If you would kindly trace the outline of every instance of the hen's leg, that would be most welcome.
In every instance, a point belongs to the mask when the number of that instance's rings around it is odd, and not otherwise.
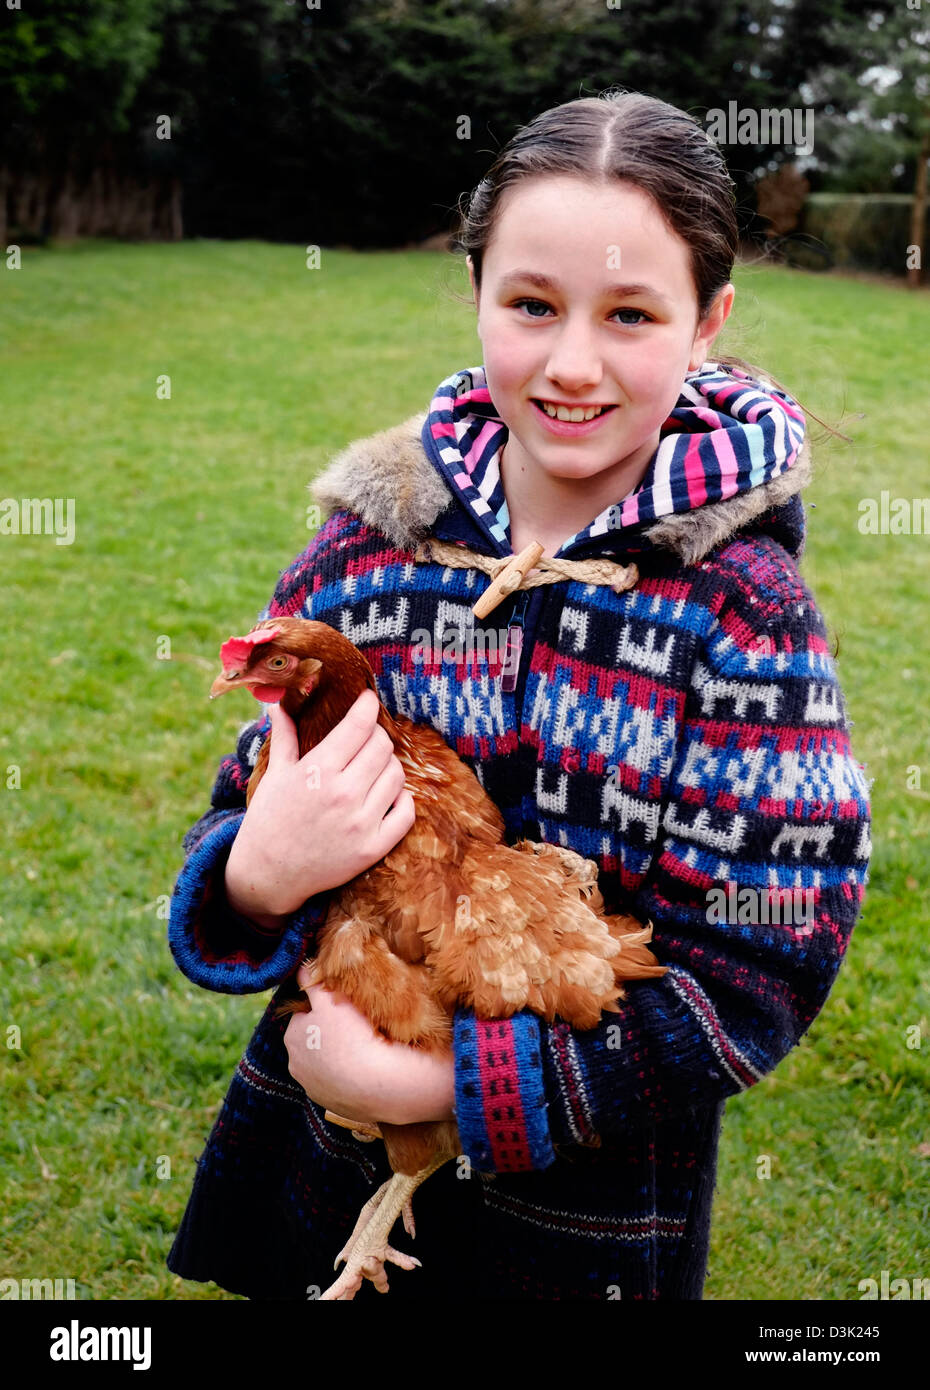
[[[350,1237],[334,1261],[334,1270],[342,1262],[348,1259],[359,1235],[364,1231],[381,1204],[392,1183],[393,1179],[384,1183],[366,1203],[361,1212]],[[415,1238],[415,1227],[410,1198],[403,1207],[403,1221],[408,1234]]]
[[[387,1292],[389,1287],[384,1263],[389,1262],[408,1270],[418,1267],[420,1262],[413,1257],[393,1249],[388,1243],[388,1237],[399,1214],[404,1211],[405,1225],[410,1235],[414,1234],[412,1217],[411,1198],[417,1187],[450,1158],[447,1154],[434,1160],[414,1176],[396,1174],[366,1204],[347,1244],[337,1257],[335,1265],[346,1259],[346,1267],[335,1282],[321,1295],[321,1301],[348,1301],[353,1299],[361,1286],[363,1278],[370,1278],[379,1292]]]

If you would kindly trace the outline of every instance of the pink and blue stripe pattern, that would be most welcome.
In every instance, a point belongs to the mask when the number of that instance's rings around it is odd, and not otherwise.
[[[805,436],[805,418],[798,404],[784,392],[736,368],[709,362],[685,378],[677,403],[662,428],[658,447],[642,481],[632,492],[598,514],[586,528],[564,541],[561,550],[619,529],[633,529],[704,504],[723,500],[772,480],[795,463]],[[447,477],[484,521],[496,541],[509,546],[509,515],[500,473],[500,458],[509,434],[491,399],[483,365],[455,373],[437,386],[426,424]]]

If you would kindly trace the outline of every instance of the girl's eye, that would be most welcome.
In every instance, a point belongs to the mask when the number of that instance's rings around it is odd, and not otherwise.
[[[519,308],[531,305],[535,305],[547,310],[549,306],[548,306],[541,301],[532,299],[522,299],[515,302],[513,307]],[[540,317],[534,314],[531,314],[530,317]]]
[[[286,657],[282,655],[268,657],[266,664],[267,668],[272,669],[281,669],[287,665],[288,661]]]
[[[624,326],[638,326],[642,323],[651,322],[651,317],[642,310],[630,308],[623,308],[612,312],[617,315],[633,316],[620,319]],[[514,303],[513,307],[519,309],[535,306],[548,311],[549,306],[542,301],[531,299],[520,299]],[[529,316],[539,318],[544,317],[531,312]]]

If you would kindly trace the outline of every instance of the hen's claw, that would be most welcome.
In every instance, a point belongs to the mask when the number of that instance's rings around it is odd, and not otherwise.
[[[363,1278],[369,1278],[379,1292],[387,1292],[389,1288],[385,1265],[388,1261],[407,1271],[421,1266],[419,1260],[390,1246],[387,1239],[398,1216],[402,1213],[405,1228],[410,1236],[416,1236],[411,1201],[412,1195],[421,1182],[445,1162],[448,1156],[441,1156],[413,1177],[397,1173],[375,1193],[364,1206],[350,1238],[336,1259],[334,1268],[344,1259],[347,1266],[335,1281],[320,1297],[320,1301],[352,1300],[361,1287]]]
[[[384,1243],[377,1251],[368,1253],[360,1251],[355,1255],[350,1255],[347,1265],[338,1278],[320,1297],[319,1301],[352,1301],[360,1289],[364,1278],[370,1279],[379,1293],[388,1293],[389,1285],[384,1263],[390,1262],[408,1271],[421,1266],[419,1260]]]
[[[320,1296],[320,1301],[351,1301],[362,1286],[363,1277],[369,1279],[379,1292],[388,1292],[389,1286],[384,1263],[390,1262],[408,1271],[421,1266],[419,1260],[390,1246],[386,1239],[397,1215],[396,1199],[392,1215],[390,1211],[391,1200],[387,1195],[392,1186],[397,1195],[398,1181],[396,1177],[385,1182],[365,1204],[350,1237],[334,1261],[334,1270],[344,1260],[347,1265],[335,1282]],[[408,1234],[416,1236],[411,1201],[408,1196],[403,1206],[403,1221]],[[380,1210],[387,1200],[388,1210]]]

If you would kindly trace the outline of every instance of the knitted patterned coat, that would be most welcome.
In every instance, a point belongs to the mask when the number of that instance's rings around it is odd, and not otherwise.
[[[481,1022],[459,1009],[454,1026],[456,1112],[465,1157],[435,1174],[416,1195],[418,1271],[391,1273],[391,1298],[698,1299],[703,1292],[723,1104],[771,1071],[803,1035],[823,1005],[844,955],[865,886],[869,851],[867,783],[849,748],[846,717],[820,614],[798,571],[810,461],[799,410],[784,394],[708,364],[687,379],[642,485],[561,546],[560,558],[604,556],[639,567],[639,582],[625,592],[572,579],[517,592],[483,621],[501,641],[477,640],[472,606],[489,581],[479,570],[414,559],[418,544],[431,536],[494,557],[510,554],[509,521],[497,463],[506,435],[478,367],[441,382],[428,411],[345,448],[313,487],[329,515],[306,550],[283,573],[264,616],[304,615],[336,626],[367,654],[386,709],[433,725],[475,773],[504,816],[508,844],[522,837],[559,842],[598,862],[605,905],[654,922],[654,954],[670,968],[661,980],[634,982],[619,1010],[588,1033],[522,1013],[507,1021]],[[331,1124],[289,1074],[283,1032],[268,1006],[240,1062],[201,1158],[168,1268],[254,1298],[308,1298],[332,1281],[332,1264],[363,1202],[389,1174],[383,1149]],[[246,727],[219,769],[210,807],[183,839],[187,858],[172,896],[169,943],[179,968],[199,986],[233,993],[262,992],[280,984],[312,949],[330,894],[314,897],[272,934],[230,910],[222,888],[226,861],[243,815],[245,785],[269,724],[264,716]],[[519,626],[523,645],[506,659],[506,632]]]

